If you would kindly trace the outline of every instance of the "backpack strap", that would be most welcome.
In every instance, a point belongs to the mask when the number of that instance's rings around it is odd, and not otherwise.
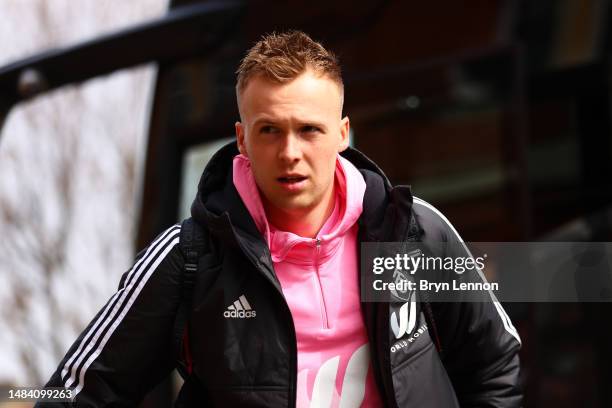
[[[184,220],[181,225],[179,247],[183,255],[185,262],[182,273],[181,290],[181,298],[175,319],[173,334],[173,342],[178,364],[177,368],[180,374],[185,378],[191,373],[191,357],[189,351],[188,339],[190,310],[192,306],[193,296],[193,291],[200,257],[205,254],[208,249],[208,237],[205,230],[195,221],[191,217]]]

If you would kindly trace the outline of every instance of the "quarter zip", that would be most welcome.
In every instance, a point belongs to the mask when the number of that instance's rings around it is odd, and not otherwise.
[[[322,324],[324,329],[330,329],[327,310],[326,303],[321,280],[319,268],[320,257],[321,239],[316,237],[314,241],[315,247],[315,260],[314,264],[316,277],[315,281],[318,286],[321,301],[320,302],[321,315],[322,319]]]

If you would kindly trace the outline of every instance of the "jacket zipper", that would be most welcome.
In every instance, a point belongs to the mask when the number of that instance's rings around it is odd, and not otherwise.
[[[297,392],[297,338],[293,316],[281,289],[275,285],[273,281],[268,278],[266,274],[261,271],[265,268],[262,262],[253,259],[245,249],[239,238],[237,237],[238,244],[241,250],[259,272],[263,274],[266,279],[274,288],[275,292],[279,294],[288,316],[289,326],[290,333],[293,341],[289,345],[290,360],[289,364],[290,380],[290,386],[288,402],[289,402],[289,408],[296,408]],[[269,250],[266,250],[266,262],[273,271],[273,262]]]
[[[397,408],[397,403],[393,383],[390,360],[385,361],[386,351],[389,350],[389,342],[384,340],[389,334],[389,328],[385,324],[389,324],[389,310],[388,306],[383,306],[384,310],[382,327],[386,328],[381,336],[378,331],[371,329],[377,326],[377,321],[380,321],[379,310],[380,303],[370,303],[361,301],[361,311],[368,336],[368,340],[371,346],[370,361],[382,401],[386,401],[384,406],[387,407]],[[358,259],[361,259],[362,253],[362,242],[379,242],[375,237],[369,236],[364,232],[364,227],[360,221],[358,240],[359,244],[357,248]],[[362,291],[361,270],[359,266],[360,275],[359,284],[360,293]],[[374,316],[368,316],[365,309],[367,307]],[[378,351],[383,350],[383,356]]]
[[[318,237],[315,240],[315,263],[316,281],[318,286],[321,302],[320,306],[323,324],[323,329],[329,329],[329,323],[327,309],[320,276],[319,273],[319,261],[321,241]]]
[[[275,287],[277,293],[279,293],[285,308],[290,323],[289,326],[291,335],[293,342],[289,344],[290,352],[290,362],[289,366],[290,378],[290,382],[289,407],[294,408],[296,407],[297,395],[297,372],[298,368],[297,357],[298,352],[297,349],[297,335],[295,329],[295,325],[291,311],[282,291]],[[273,263],[270,252],[266,250],[267,260],[271,268],[273,269]]]

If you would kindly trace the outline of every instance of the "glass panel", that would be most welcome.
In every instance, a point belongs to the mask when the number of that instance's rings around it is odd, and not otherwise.
[[[40,51],[73,44],[93,38],[99,35],[115,31],[162,15],[167,10],[168,0],[145,0],[133,1],[111,0],[80,0],[77,5],[73,0],[3,0],[0,4],[0,15],[2,19],[0,26],[0,65],[4,65],[12,61],[26,57]]]
[[[179,220],[189,217],[191,205],[196,195],[199,180],[204,168],[215,152],[223,146],[231,141],[235,140],[234,136],[192,146],[186,150],[184,157],[182,171],[181,190],[179,208]]]
[[[0,264],[0,325],[12,328],[0,332],[0,384],[31,385],[44,383],[78,334],[116,289],[122,272],[132,263],[137,203],[142,174],[150,95],[155,72],[153,65],[119,72],[108,77],[90,81],[79,87],[69,87],[32,101],[17,108],[7,118],[0,148]]]
[[[348,110],[357,135],[356,146],[373,159],[385,172],[393,184],[410,184],[415,195],[433,203],[461,228],[463,236],[474,240],[515,239],[521,232],[515,219],[517,210],[508,205],[508,194],[518,194],[517,170],[518,155],[514,145],[519,138],[519,129],[512,127],[520,107],[515,102],[514,86],[516,82],[513,54],[505,52],[497,52],[475,58],[451,59],[424,64],[427,68],[398,68],[396,73],[358,82],[351,87],[353,97],[357,95],[362,99]],[[372,88],[379,90],[373,97],[368,94]]]
[[[133,262],[133,247],[150,103],[155,74],[153,65],[123,71],[76,86],[66,87],[15,108],[8,117],[0,139],[0,278],[0,325],[12,329],[0,331],[0,384],[16,386],[39,385],[46,381],[68,348],[92,317],[116,289],[121,274]],[[161,15],[167,7],[167,0],[145,0],[137,2],[84,0],[75,5],[73,1],[7,0],[0,3],[0,66],[46,49],[72,44]]]

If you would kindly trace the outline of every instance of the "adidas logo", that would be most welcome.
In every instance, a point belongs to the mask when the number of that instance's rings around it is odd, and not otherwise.
[[[252,308],[244,295],[241,295],[233,304],[229,306],[223,314],[225,318],[237,318],[241,319],[252,318],[256,317],[256,311],[252,309]]]

